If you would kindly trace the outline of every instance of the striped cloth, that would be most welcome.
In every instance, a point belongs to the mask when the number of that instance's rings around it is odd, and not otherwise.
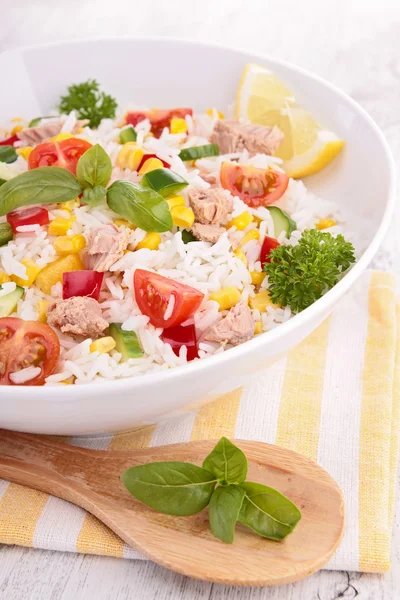
[[[343,299],[329,318],[303,342],[277,363],[258,375],[245,387],[228,394],[217,401],[181,418],[136,432],[113,437],[92,439],[74,438],[70,443],[97,449],[121,450],[225,436],[270,442],[295,450],[317,461],[335,478],[344,492],[347,520],[343,541],[327,568],[376,572],[384,572],[390,568],[391,536],[395,491],[395,478],[399,440],[400,402],[399,360],[400,346],[397,324],[400,312],[396,304],[395,279],[388,273],[370,272],[365,274],[351,292]],[[0,542],[63,551],[73,551],[129,558],[141,558],[91,515],[68,503],[42,493],[0,480]]]

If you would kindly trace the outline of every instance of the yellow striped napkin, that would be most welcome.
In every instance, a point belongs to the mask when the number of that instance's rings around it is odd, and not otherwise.
[[[329,319],[284,358],[253,378],[247,386],[222,397],[216,402],[178,419],[134,433],[105,438],[73,438],[70,443],[93,448],[119,450],[224,436],[272,442],[298,451],[315,460],[330,472],[342,488],[345,496],[347,521],[343,541],[327,568],[376,572],[383,572],[390,568],[390,547],[394,505],[400,414],[400,373],[399,368],[400,338],[397,325],[400,312],[396,306],[395,279],[388,273],[370,272],[365,274],[354,288],[339,304]],[[63,551],[72,551],[130,558],[142,558],[92,516],[66,502],[26,488],[0,480],[0,542]]]

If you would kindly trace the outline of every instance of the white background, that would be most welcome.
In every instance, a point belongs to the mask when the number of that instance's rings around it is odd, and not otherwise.
[[[81,0],[0,0],[0,51],[18,46],[78,38],[114,36],[163,36],[215,42],[267,54],[293,62],[327,79],[341,88],[367,109],[385,133],[397,161],[400,157],[400,0]],[[85,599],[192,600],[326,600],[360,598],[364,600],[393,600],[400,597],[400,522],[398,509],[394,533],[393,572],[384,576],[323,571],[300,583],[273,589],[239,589],[192,581],[152,564],[99,557],[57,553],[0,546],[0,598],[10,600],[81,600]],[[400,272],[400,209],[395,216],[389,235],[374,262],[375,266]],[[0,72],[0,93],[6,93],[13,82],[3,80]],[[123,75],[129,78],[136,76],[134,66],[141,56],[132,56],[132,71]]]

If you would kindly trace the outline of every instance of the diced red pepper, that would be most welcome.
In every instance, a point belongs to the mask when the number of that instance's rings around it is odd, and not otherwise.
[[[196,334],[194,325],[189,325],[185,326],[179,325],[171,328],[164,329],[161,335],[161,339],[165,342],[170,344],[175,354],[179,357],[179,351],[182,345],[187,346],[187,360],[191,361],[198,357],[198,352]]]
[[[265,264],[270,262],[270,260],[269,256],[272,250],[280,246],[280,244],[276,239],[266,236],[264,239],[261,250],[260,259],[262,267],[263,268]]]
[[[23,226],[36,224],[41,225],[45,225],[49,224],[49,216],[48,212],[45,208],[37,207],[32,206],[24,209],[18,209],[11,212],[7,214],[7,220],[13,229],[14,233],[17,233],[17,228]]]
[[[185,118],[186,115],[193,116],[193,110],[190,108],[176,108],[172,109],[152,109],[148,111],[136,111],[128,112],[126,116],[126,123],[135,126],[140,122],[147,118],[150,120],[151,126],[151,130],[155,137],[159,137],[165,127],[170,127],[171,119],[174,118]]]
[[[82,270],[78,271],[63,272],[63,300],[76,296],[83,296],[92,298],[98,301],[104,277],[104,273],[90,270]]]
[[[155,154],[144,154],[144,155],[137,168],[138,173],[139,172],[141,168],[146,161],[151,158],[158,158],[163,164],[165,168],[170,168],[171,166],[169,163],[160,158]]]
[[[20,141],[19,137],[16,135],[14,135],[4,140],[0,140],[0,146],[6,145],[13,146],[16,142]]]

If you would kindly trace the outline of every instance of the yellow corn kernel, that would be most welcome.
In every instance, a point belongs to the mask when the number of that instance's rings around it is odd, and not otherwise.
[[[45,323],[47,322],[47,310],[49,306],[52,303],[45,300],[38,300],[36,304],[36,311],[38,314],[38,319],[36,319],[40,322]]]
[[[185,200],[183,196],[179,195],[175,195],[170,197],[166,200],[170,210],[175,207],[180,206],[185,206]]]
[[[263,332],[263,328],[262,323],[258,321],[255,324],[254,334],[257,335]]]
[[[260,234],[258,230],[257,229],[253,229],[246,233],[240,242],[240,246],[242,247],[250,241],[253,240],[257,240],[260,238]]]
[[[63,256],[77,253],[84,249],[86,245],[86,241],[84,236],[80,234],[70,236],[58,236],[53,244],[55,250],[58,255]]]
[[[151,171],[158,169],[163,168],[164,164],[163,163],[160,159],[156,158],[150,158],[146,160],[142,166],[139,171],[139,175],[143,175]]]
[[[63,381],[59,382],[65,385],[72,385],[73,382],[67,379],[65,380],[61,380]]]
[[[114,339],[110,336],[106,336],[98,339],[90,344],[90,352],[108,353],[116,347],[116,343]]]
[[[234,255],[241,260],[246,267],[248,263],[246,255],[240,248],[239,248],[234,251]]]
[[[257,310],[261,312],[266,312],[267,308],[270,306],[274,308],[280,308],[280,306],[272,302],[269,293],[266,289],[265,291],[260,292],[253,297],[250,297],[250,307]]]
[[[251,283],[254,285],[261,285],[261,284],[265,278],[266,274],[267,273],[262,272],[252,271],[250,272],[251,278]]]
[[[0,285],[11,281],[11,279],[6,273],[0,272]]]
[[[118,227],[125,226],[123,227],[131,229],[133,230],[136,228],[134,224],[131,223],[126,220],[122,219],[116,219],[112,222]]]
[[[152,233],[147,233],[143,239],[137,244],[136,249],[141,249],[145,248],[151,250],[157,250],[161,242],[161,237],[158,233],[154,232],[150,232]]]
[[[12,275],[11,278],[17,285],[22,286],[30,286],[34,282],[38,275],[41,270],[41,268],[33,262],[30,258],[25,258],[21,262],[26,268],[26,279],[24,279],[15,275]]]
[[[326,218],[328,219],[322,219],[317,223],[316,227],[320,230],[326,229],[332,227],[336,225],[336,221],[332,219]]]
[[[49,225],[48,231],[49,235],[58,236],[62,236],[66,235],[68,231],[71,227],[73,223],[77,218],[72,216],[70,218],[66,219],[58,217],[52,221]]]
[[[246,211],[235,217],[227,224],[227,228],[229,229],[231,227],[235,226],[237,230],[241,231],[245,229],[251,224],[253,220],[253,216],[247,211]]]
[[[17,154],[21,156],[26,160],[28,160],[29,157],[33,149],[33,148],[28,146],[26,147],[17,149]]]
[[[11,122],[14,123],[21,123],[26,121],[22,118],[18,117],[15,117],[11,119]]]
[[[175,134],[186,133],[188,130],[187,121],[183,118],[173,118],[171,119],[170,128],[170,132],[171,134]]]
[[[63,273],[72,271],[83,270],[84,266],[78,254],[71,254],[60,258],[59,258],[42,269],[36,279],[36,286],[44,293],[50,295],[52,286],[62,281]]]
[[[219,305],[219,310],[228,310],[234,306],[240,301],[241,297],[241,293],[237,288],[233,287],[227,287],[215,292],[212,292],[209,297],[210,300],[216,301]]]
[[[57,142],[72,138],[74,137],[72,134],[68,133],[62,133],[62,132],[51,138],[49,139],[53,142]]]
[[[61,210],[66,210],[70,212],[71,212],[76,208],[80,207],[80,202],[79,198],[75,198],[75,199],[62,203],[58,204],[58,208]]]
[[[21,131],[25,128],[23,125],[15,125],[11,131],[11,134],[14,135]]]
[[[194,224],[195,216],[192,210],[185,206],[176,206],[171,209],[171,214],[174,225],[180,227],[186,228],[190,228]]]
[[[224,114],[220,111],[215,108],[210,108],[206,110],[205,113],[212,118],[218,117],[220,119],[224,119]]]
[[[122,147],[118,155],[117,160],[117,164],[120,168],[125,169],[127,168],[133,171],[136,171],[144,155],[143,150],[137,146],[135,142],[126,142]]]

